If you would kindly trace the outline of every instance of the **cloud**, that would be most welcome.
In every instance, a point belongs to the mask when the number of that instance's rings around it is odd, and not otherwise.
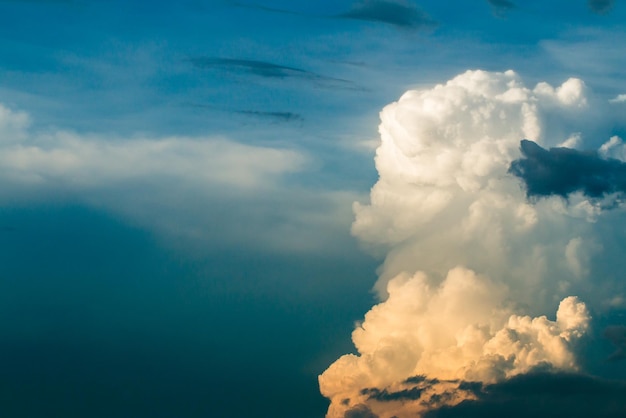
[[[626,359],[626,326],[615,325],[607,327],[604,331],[604,335],[616,348],[616,350],[609,358],[610,361],[617,361]]]
[[[626,102],[626,94],[619,94],[614,98],[609,101],[611,103],[622,103]]]
[[[304,119],[300,114],[292,112],[272,112],[262,111],[244,110],[234,111],[234,112],[242,115],[256,117],[264,118],[273,120],[283,122],[303,121]]]
[[[251,248],[274,252],[332,253],[346,244],[350,237],[341,232],[350,221],[350,203],[360,195],[349,190],[321,190],[302,186],[294,179],[295,175],[311,168],[311,157],[292,147],[247,144],[224,137],[210,136],[177,136],[155,137],[140,134],[124,137],[94,133],[86,134],[52,128],[35,130],[27,113],[0,105],[0,202],[11,205],[21,201],[36,202],[63,199],[115,214],[131,224],[152,231],[168,245],[179,246],[189,255],[214,248]]]
[[[344,418],[378,418],[378,416],[371,411],[366,405],[360,404],[348,409],[345,413]]]
[[[505,16],[507,12],[516,8],[517,6],[512,2],[508,0],[487,0],[492,7],[493,11],[496,16],[501,17]]]
[[[202,108],[226,112],[251,117],[265,119],[276,122],[303,122],[304,118],[301,114],[287,111],[271,111],[249,110],[234,110],[222,108],[212,105],[208,105],[196,103],[188,103],[187,105],[196,108]]]
[[[352,82],[347,80],[320,75],[309,71],[294,67],[286,66],[264,61],[209,57],[195,57],[187,59],[193,66],[199,69],[204,69],[221,70],[233,73],[247,74],[270,79],[298,79],[310,81],[320,86],[328,88],[338,88],[352,90],[359,90],[361,89]]]
[[[134,138],[129,140],[94,137],[85,138],[70,132],[57,132],[51,135],[42,136],[31,141],[3,144],[0,160],[0,170],[5,180],[10,179],[23,184],[44,187],[60,182],[67,186],[79,189],[144,179],[170,179],[191,184],[216,185],[247,189],[262,187],[270,177],[300,170],[305,161],[303,157],[294,151],[251,146],[218,138],[195,138],[175,137],[154,139],[146,138]]]
[[[503,307],[508,291],[469,270],[458,268],[451,271],[439,288],[434,289],[429,286],[427,277],[419,273],[412,277],[397,277],[388,283],[389,298],[366,313],[364,322],[353,332],[353,340],[360,356],[344,355],[319,377],[322,394],[333,400],[349,398],[354,402],[365,403],[377,414],[387,417],[402,411],[404,417],[409,415],[406,406],[399,407],[393,403],[416,401],[410,412],[426,412],[431,404],[454,404],[470,396],[471,392],[458,390],[458,382],[462,380],[492,383],[546,366],[560,370],[577,370],[577,365],[571,347],[587,330],[590,318],[585,305],[572,296],[560,302],[555,321],[550,321],[544,316],[534,318],[514,314]],[[437,379],[410,379],[416,375],[432,376]],[[330,411],[329,416],[340,416],[341,412]]]
[[[626,401],[623,396],[626,386],[624,382],[605,380],[585,375],[562,373],[532,373],[530,374],[517,376],[505,382],[486,386],[475,392],[477,399],[464,401],[454,406],[447,406],[430,411],[423,416],[427,418],[436,418],[459,417],[470,418],[477,417],[486,418],[507,416],[508,417],[551,416],[616,418],[626,414]]]
[[[352,8],[348,11],[336,16],[341,18],[386,23],[397,27],[414,29],[417,28],[433,26],[435,23],[428,15],[411,3],[403,1],[383,0],[364,0],[354,4]]]
[[[236,2],[231,4],[235,6],[255,9],[273,13],[289,14],[299,16],[338,19],[345,19],[356,20],[387,24],[402,29],[416,29],[433,27],[437,24],[430,16],[409,1],[405,0],[361,0],[354,3],[350,10],[336,15],[316,15],[291,11],[283,9],[279,9],[256,4],[248,4]]]
[[[612,8],[614,4],[614,0],[588,0],[588,4],[591,9],[594,13],[601,14],[605,14],[609,12]]]
[[[591,198],[600,198],[608,194],[617,193],[624,193],[626,189],[626,163],[613,159],[603,159],[595,151],[579,151],[574,149],[557,147],[546,150],[532,141],[522,139],[521,146],[522,158],[512,161],[509,172],[523,180],[528,197],[535,197],[557,195],[566,198],[571,194],[579,191]]]
[[[385,258],[375,288],[381,300],[354,329],[352,337],[357,353],[342,356],[319,377],[321,393],[331,400],[327,417],[341,417],[352,405],[365,404],[376,416],[404,418],[484,399],[484,390],[537,371],[574,373],[580,371],[579,342],[591,332],[591,311],[600,312],[621,307],[612,302],[625,300],[621,273],[626,267],[620,248],[626,243],[626,231],[614,227],[625,222],[626,204],[616,196],[589,197],[599,193],[584,176],[582,181],[563,173],[573,157],[583,172],[612,178],[614,169],[621,173],[624,143],[614,134],[598,150],[590,153],[555,147],[559,144],[585,144],[601,123],[614,127],[606,101],[599,101],[580,79],[571,78],[556,86],[543,82],[528,88],[514,71],[490,72],[469,70],[440,85],[409,91],[381,111],[380,141],[375,160],[379,178],[371,191],[369,203],[354,203],[355,220],[351,231],[368,250]],[[530,201],[510,167],[530,158],[540,159],[549,168],[529,169],[541,181],[551,181],[557,171],[565,183],[577,185],[571,191],[557,182],[543,198]],[[606,116],[589,129],[589,104],[600,106],[594,114]],[[568,201],[561,197],[567,191]]]

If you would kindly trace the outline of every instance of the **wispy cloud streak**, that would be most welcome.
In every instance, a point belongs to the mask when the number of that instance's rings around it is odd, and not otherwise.
[[[257,4],[251,4],[236,2],[232,3],[234,6],[255,9],[268,12],[279,13],[318,18],[358,20],[386,24],[390,25],[403,29],[416,29],[432,27],[436,26],[437,22],[411,2],[399,0],[363,0],[353,4],[349,10],[338,14],[330,15],[316,15],[269,7]]]
[[[266,61],[231,58],[206,57],[192,57],[187,60],[196,68],[206,70],[217,70],[226,71],[232,73],[246,74],[264,78],[284,80],[285,79],[300,79],[312,82],[322,87],[333,88],[337,88],[349,90],[363,90],[359,86],[348,80],[332,77],[322,75],[296,67],[282,65]]]

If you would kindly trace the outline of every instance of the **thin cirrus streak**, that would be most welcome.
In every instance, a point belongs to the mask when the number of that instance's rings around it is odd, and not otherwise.
[[[604,384],[591,378],[580,380],[582,370],[577,357],[578,342],[590,332],[591,312],[624,307],[624,287],[617,272],[626,267],[615,244],[625,240],[625,233],[611,224],[625,216],[625,206],[610,187],[591,195],[586,181],[568,183],[567,191],[558,189],[529,201],[527,179],[532,179],[541,190],[549,190],[552,180],[533,171],[538,165],[527,160],[538,154],[543,165],[556,169],[553,176],[562,176],[563,155],[590,163],[578,166],[582,180],[600,170],[610,182],[615,169],[621,172],[623,146],[619,137],[608,138],[597,152],[546,150],[574,137],[584,140],[583,127],[590,94],[582,80],[571,78],[556,88],[544,82],[528,89],[515,72],[469,71],[429,89],[409,91],[381,111],[380,142],[375,159],[380,178],[371,191],[369,204],[355,203],[352,232],[371,251],[386,254],[375,288],[383,301],[367,313],[351,335],[358,353],[341,356],[319,378],[321,393],[332,401],[326,417],[379,417],[440,416],[469,404],[493,407],[493,394],[532,383],[549,385],[564,381],[584,387]],[[625,403],[613,404],[620,412],[626,411]],[[620,340],[620,332],[612,332],[613,340]],[[512,405],[521,398],[508,397]],[[565,137],[552,137],[558,131]]]

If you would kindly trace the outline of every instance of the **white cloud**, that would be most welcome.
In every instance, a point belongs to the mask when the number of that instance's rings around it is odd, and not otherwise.
[[[613,225],[623,223],[626,212],[622,199],[609,195],[603,201],[592,200],[577,192],[566,201],[557,195],[528,202],[521,181],[508,172],[511,162],[520,157],[520,141],[527,138],[547,148],[561,144],[576,145],[586,137],[585,125],[590,104],[597,101],[581,80],[571,78],[558,87],[543,82],[529,89],[514,71],[499,73],[468,71],[445,83],[424,89],[410,91],[381,111],[381,143],[376,152],[376,165],[380,178],[371,191],[370,204],[356,204],[352,233],[375,252],[387,254],[375,288],[384,301],[366,314],[364,323],[352,333],[359,355],[342,356],[320,378],[321,391],[332,400],[328,417],[340,417],[347,408],[361,402],[381,417],[404,417],[422,411],[417,406],[394,408],[369,398],[362,388],[406,390],[406,379],[417,374],[441,381],[459,379],[495,382],[541,366],[561,370],[577,370],[572,343],[586,332],[590,319],[586,305],[570,295],[579,295],[594,309],[603,309],[623,291],[623,284],[614,272],[626,269],[626,265],[616,249],[626,241],[626,233]],[[449,404],[472,396],[470,392],[431,385],[433,393],[454,392]],[[600,153],[614,153],[621,144],[612,138]],[[560,303],[555,322],[543,316]]]
[[[609,101],[611,103],[621,103],[626,102],[626,94],[619,94],[614,98]]]
[[[100,134],[82,134],[56,129],[32,130],[28,114],[0,105],[0,203],[7,205],[19,199],[37,200],[66,198],[122,215],[129,222],[155,231],[170,243],[185,242],[197,248],[216,245],[256,247],[271,251],[294,251],[331,252],[348,241],[346,230],[351,218],[350,203],[363,197],[354,192],[338,190],[334,191],[308,189],[289,182],[289,176],[311,168],[311,158],[295,149],[245,144],[222,137],[159,137],[133,136],[128,138],[107,136]]]
[[[429,408],[415,401],[411,408],[389,409],[389,405],[370,402],[362,393],[364,388],[390,388],[414,376],[424,376],[442,381],[476,381],[491,383],[526,372],[546,364],[561,370],[577,370],[571,345],[587,331],[590,317],[585,305],[574,297],[567,297],[560,303],[555,322],[543,316],[535,317],[514,314],[506,307],[507,289],[464,268],[454,268],[437,288],[432,288],[425,274],[401,275],[388,282],[389,299],[372,308],[367,314],[364,322],[353,332],[353,340],[360,355],[349,354],[340,358],[320,376],[320,391],[335,404],[328,417],[342,417],[344,409],[337,406],[344,399],[350,399],[349,405],[367,403],[378,416],[412,416]],[[433,395],[452,388],[432,385]],[[450,405],[466,398],[468,394],[459,394]]]
[[[125,182],[154,177],[175,179],[179,181],[209,185],[214,184],[244,189],[263,187],[269,177],[301,170],[306,161],[302,154],[290,150],[266,148],[242,144],[219,138],[179,138],[175,137],[154,139],[134,138],[129,140],[94,137],[83,137],[69,132],[56,132],[3,147],[0,157],[0,166],[6,177],[29,184],[45,184],[49,182],[59,182],[77,188],[94,187],[115,182]]]

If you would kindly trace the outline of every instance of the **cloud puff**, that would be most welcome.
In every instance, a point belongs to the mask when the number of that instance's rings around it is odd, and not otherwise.
[[[409,2],[394,0],[364,0],[354,4],[351,10],[336,16],[342,18],[369,21],[384,23],[403,28],[417,28],[434,25],[435,23],[428,15]]]
[[[532,141],[521,140],[521,150],[523,157],[512,162],[509,171],[516,176],[523,180],[529,197],[556,195],[566,197],[575,192],[579,191],[591,198],[599,198],[612,193],[622,193],[626,191],[626,164],[616,159],[602,159],[597,152],[588,152],[559,147],[546,150]]]
[[[624,221],[626,206],[616,197],[591,198],[577,187],[568,194],[568,201],[554,194],[529,202],[519,178],[509,171],[512,164],[538,151],[543,158],[547,152],[551,169],[557,166],[548,150],[562,143],[581,144],[587,140],[586,113],[594,98],[581,79],[568,79],[558,87],[542,82],[529,89],[515,72],[468,71],[445,83],[426,89],[409,91],[381,111],[380,144],[376,152],[376,166],[380,176],[366,204],[356,203],[352,232],[372,252],[386,256],[375,287],[383,302],[373,307],[352,335],[359,354],[342,356],[320,376],[321,392],[331,400],[328,417],[340,417],[351,405],[364,404],[380,417],[402,417],[478,398],[470,382],[494,384],[537,370],[577,371],[576,341],[589,331],[590,309],[601,311],[624,296],[620,273],[626,266],[619,249],[626,243],[626,232],[613,226]],[[622,142],[615,136],[593,154],[567,149],[566,154],[603,167],[604,162],[621,168]],[[416,375],[426,376],[418,388],[407,379]],[[520,141],[526,137],[523,147],[532,149],[521,156]],[[544,316],[559,306],[555,319]]]

